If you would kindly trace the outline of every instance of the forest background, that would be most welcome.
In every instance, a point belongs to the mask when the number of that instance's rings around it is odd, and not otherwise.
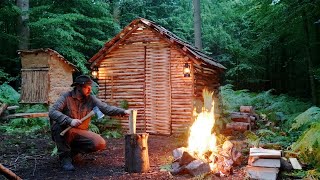
[[[265,127],[261,133],[257,132],[254,137],[266,140],[270,142],[280,142],[285,147],[293,144],[293,150],[300,150],[303,154],[306,161],[320,172],[320,143],[320,0],[202,0],[200,4],[201,16],[201,24],[202,50],[226,67],[222,83],[223,87],[221,91],[225,109],[234,110],[245,103],[254,105],[261,114],[272,120],[281,129],[265,131],[271,127]],[[188,0],[22,0],[0,0],[0,84],[9,84],[19,92],[21,81],[20,73],[21,65],[17,50],[24,49],[50,48],[58,52],[75,65],[84,73],[89,73],[87,60],[93,56],[103,45],[134,19],[141,17],[153,21],[169,30],[179,37],[193,44],[195,41],[193,1]],[[0,89],[0,100],[14,98],[17,104],[18,98],[3,85]],[[7,125],[0,128],[0,132],[14,132]],[[285,132],[286,136],[278,135]],[[248,90],[253,93],[247,94]],[[267,131],[268,136],[264,136]]]

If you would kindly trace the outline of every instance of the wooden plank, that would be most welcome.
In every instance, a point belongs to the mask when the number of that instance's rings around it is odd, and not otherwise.
[[[302,168],[300,164],[296,158],[289,158],[289,160],[292,165],[293,169],[297,169],[301,170]]]
[[[48,112],[41,112],[39,113],[19,113],[13,114],[3,117],[3,119],[7,119],[20,118],[29,118],[44,117],[48,117]]]
[[[248,164],[248,165],[258,167],[267,167],[276,168],[280,168],[280,159],[263,159],[259,158],[249,157]]]
[[[248,177],[252,179],[267,180],[276,180],[279,170],[278,168],[274,168],[258,167],[247,166],[246,169]]]
[[[279,150],[268,149],[258,148],[250,148],[250,152],[249,156],[263,158],[273,159],[276,158],[281,158],[281,151]]]

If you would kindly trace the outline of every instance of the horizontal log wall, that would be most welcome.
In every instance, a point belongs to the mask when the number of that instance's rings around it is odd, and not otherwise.
[[[197,110],[198,114],[201,109],[200,107],[199,109],[199,105],[203,105],[203,101],[202,92],[204,88],[209,88],[207,89],[214,92],[213,97],[213,98],[215,102],[215,114],[220,112],[219,92],[220,83],[219,78],[219,73],[215,70],[210,68],[206,65],[202,64],[200,65],[194,64],[193,68],[194,70],[194,78],[195,76],[194,82],[194,86],[195,104],[198,105]]]
[[[185,133],[189,128],[192,122],[191,121],[192,114],[193,84],[192,85],[193,76],[189,77],[184,77],[183,70],[184,65],[186,61],[183,55],[175,49],[173,47],[171,50],[171,106],[172,110],[171,111],[172,133],[177,134]]]
[[[141,43],[139,44],[129,43],[131,44],[122,43],[115,49],[109,53],[106,57],[107,60],[103,60],[100,65],[99,70],[99,98],[111,105],[119,106],[122,100],[127,100],[130,108],[138,110],[137,119],[137,133],[141,132],[145,132],[145,91],[144,93],[145,85],[145,45]],[[120,122],[124,130],[128,131],[128,117],[115,117],[120,120]]]

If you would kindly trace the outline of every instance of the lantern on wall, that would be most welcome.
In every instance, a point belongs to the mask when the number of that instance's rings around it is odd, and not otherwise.
[[[190,65],[187,63],[185,63],[183,70],[184,77],[190,77],[191,70],[190,69]]]
[[[97,66],[94,66],[92,70],[92,75],[93,79],[98,79],[98,74],[99,70]]]

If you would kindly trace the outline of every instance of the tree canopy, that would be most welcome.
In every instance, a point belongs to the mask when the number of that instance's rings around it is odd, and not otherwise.
[[[225,74],[223,83],[232,83],[236,89],[248,89],[256,91],[274,89],[275,93],[281,94],[283,93],[312,100],[314,104],[320,104],[320,63],[319,59],[320,21],[320,0],[275,0],[271,1],[251,0],[202,0],[201,5],[202,33],[203,50],[228,68]],[[134,19],[140,17],[153,21],[171,31],[181,38],[193,44],[194,40],[193,23],[193,3],[188,0],[108,0],[72,0],[68,1],[58,0],[30,0],[29,11],[25,12],[20,10],[13,0],[5,0],[0,3],[0,82],[19,81],[20,63],[17,52],[19,43],[17,18],[27,12],[29,16],[27,24],[30,29],[29,49],[46,48],[51,48],[57,51],[81,69],[84,73],[88,73],[87,60],[124,27]]]

